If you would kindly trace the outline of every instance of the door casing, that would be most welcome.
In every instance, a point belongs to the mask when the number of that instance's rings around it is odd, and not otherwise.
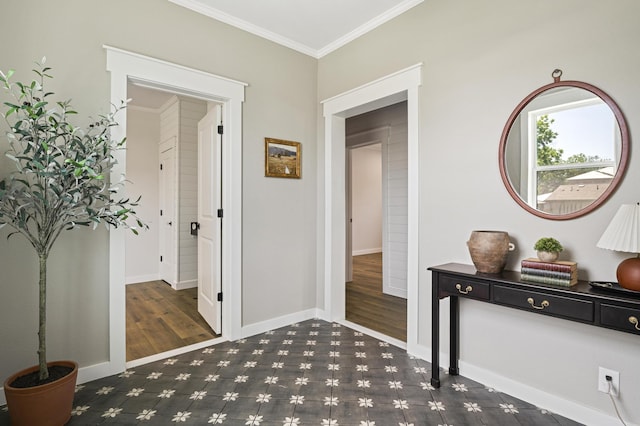
[[[323,318],[332,321],[345,321],[345,238],[346,232],[345,179],[345,119],[351,117],[403,101],[407,100],[408,152],[408,248],[407,271],[407,349],[410,353],[418,349],[418,206],[418,185],[419,181],[418,164],[418,107],[422,64],[420,63],[323,101],[324,131],[324,240],[319,241],[318,251],[324,253],[323,275],[324,303]]]
[[[106,55],[106,68],[111,76],[111,103],[118,106],[127,96],[127,83],[131,81],[150,88],[216,102],[223,105],[226,139],[229,145],[223,152],[223,204],[228,220],[223,222],[223,265],[222,286],[225,302],[222,311],[223,322],[222,333],[229,340],[241,338],[242,316],[241,295],[242,263],[242,138],[242,105],[247,84],[205,72],[105,45]],[[125,229],[111,229],[109,235],[109,359],[78,380],[89,380],[118,373],[126,369],[125,272]],[[126,150],[114,152],[117,163],[111,173],[111,182],[117,182],[126,171]],[[119,125],[112,128],[112,136],[116,141],[126,137],[126,114],[119,114],[115,117]]]

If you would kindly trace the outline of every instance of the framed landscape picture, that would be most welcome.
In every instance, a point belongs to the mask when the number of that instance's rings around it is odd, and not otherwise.
[[[265,177],[301,178],[301,143],[271,138],[265,138]]]

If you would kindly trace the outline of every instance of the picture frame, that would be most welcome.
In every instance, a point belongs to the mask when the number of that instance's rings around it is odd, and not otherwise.
[[[265,140],[265,177],[296,178],[301,178],[301,144],[302,143],[266,137]]]

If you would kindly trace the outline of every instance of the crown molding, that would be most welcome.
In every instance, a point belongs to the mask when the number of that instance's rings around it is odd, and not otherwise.
[[[387,22],[423,2],[425,0],[407,0],[382,14],[377,16],[354,30],[322,48],[317,51],[316,58],[320,58],[334,51]]]
[[[243,20],[212,7],[203,4],[196,0],[169,0],[170,2],[230,25],[258,36],[302,53],[317,58],[317,51],[307,46],[253,24]]]
[[[406,0],[343,36],[328,44],[320,49],[316,49],[270,31],[224,12],[220,10],[204,4],[197,0],[169,0],[170,2],[253,34],[260,37],[318,59],[334,51],[410,9],[423,2],[425,0]]]

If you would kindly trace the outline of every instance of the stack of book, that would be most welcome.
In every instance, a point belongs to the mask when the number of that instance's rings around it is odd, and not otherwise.
[[[578,283],[577,263],[570,261],[564,261],[544,262],[536,258],[528,258],[521,261],[521,280],[526,281],[563,286],[569,287]]]

